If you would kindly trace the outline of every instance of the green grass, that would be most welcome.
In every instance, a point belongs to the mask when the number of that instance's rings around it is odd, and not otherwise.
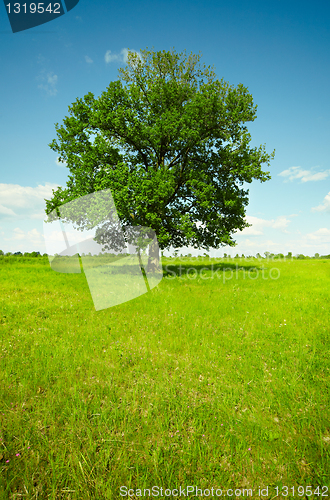
[[[164,278],[156,288],[132,301],[96,312],[84,274],[61,274],[50,269],[48,258],[0,257],[1,296],[0,321],[1,342],[0,413],[0,499],[99,499],[142,498],[144,488],[155,486],[171,489],[193,485],[201,489],[222,488],[224,498],[226,488],[253,488],[253,498],[260,498],[257,488],[269,486],[269,494],[263,498],[276,498],[276,487],[320,487],[320,494],[303,498],[323,498],[321,487],[330,485],[329,355],[330,339],[329,316],[330,260],[279,261],[217,260],[163,260]],[[143,490],[129,497],[119,495],[121,486]],[[290,490],[287,498],[299,498],[298,493]],[[150,498],[175,498],[164,494]]]

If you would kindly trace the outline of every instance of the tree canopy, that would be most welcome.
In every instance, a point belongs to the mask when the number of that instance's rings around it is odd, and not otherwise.
[[[138,225],[152,228],[156,233],[160,248],[191,246],[208,250],[226,245],[234,246],[233,233],[250,225],[244,220],[249,191],[243,189],[243,182],[251,183],[254,178],[263,182],[270,179],[269,171],[262,171],[262,164],[269,164],[275,153],[267,154],[264,146],[250,148],[251,137],[245,124],[255,120],[257,108],[247,88],[240,84],[235,87],[222,79],[218,80],[213,70],[200,65],[200,56],[183,53],[177,54],[174,49],[169,51],[142,50],[138,53],[128,50],[127,65],[119,70],[119,79],[111,82],[98,99],[90,92],[69,106],[70,116],[66,116],[61,126],[55,124],[57,136],[49,145],[59,156],[59,160],[67,163],[70,173],[66,188],[54,189],[52,200],[45,200],[47,214],[67,202],[90,193],[110,188],[120,220],[124,228]]]

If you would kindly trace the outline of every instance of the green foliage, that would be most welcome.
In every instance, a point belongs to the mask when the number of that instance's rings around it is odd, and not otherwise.
[[[120,221],[126,227],[139,225],[152,228],[156,233],[160,248],[191,246],[195,248],[218,248],[223,245],[234,246],[233,233],[250,225],[245,220],[245,210],[248,203],[248,191],[238,187],[257,179],[263,182],[271,178],[268,172],[263,172],[260,166],[274,158],[275,151],[268,156],[263,145],[255,149],[249,146],[251,138],[245,125],[256,118],[256,106],[248,89],[241,84],[235,87],[222,80],[217,80],[214,71],[199,65],[200,56],[179,54],[173,50],[156,52],[144,50],[141,57],[129,50],[127,68],[118,70],[122,79],[112,82],[98,99],[90,92],[72,104],[61,126],[56,125],[57,137],[49,146],[67,163],[70,173],[66,188],[57,188],[51,200],[46,200],[46,214],[67,202],[90,193],[110,188],[114,199]]]

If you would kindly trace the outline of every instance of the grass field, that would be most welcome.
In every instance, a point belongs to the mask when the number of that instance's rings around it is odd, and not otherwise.
[[[325,498],[330,496],[329,352],[330,344],[330,260],[273,261],[261,260],[163,260],[164,278],[156,288],[134,300],[96,312],[84,274],[60,274],[51,269],[47,258],[1,257],[0,262],[1,295],[0,324],[1,337],[0,454],[0,499],[89,499],[150,498],[164,498],[186,498],[189,484],[191,498],[214,497],[228,497],[227,489],[234,489],[231,498],[248,496],[251,488],[253,498]]]

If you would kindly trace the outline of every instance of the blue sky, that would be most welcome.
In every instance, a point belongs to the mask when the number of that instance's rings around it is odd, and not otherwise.
[[[81,0],[74,9],[54,21],[22,32],[12,34],[4,5],[0,4],[0,63],[1,67],[0,92],[1,97],[0,120],[0,247],[4,252],[27,251],[46,251],[43,234],[44,198],[49,198],[54,187],[66,185],[69,170],[57,162],[57,155],[47,146],[56,136],[54,123],[61,124],[68,111],[68,106],[89,92],[98,97],[113,80],[118,79],[118,69],[124,66],[127,49],[177,50],[202,55],[201,62],[214,67],[217,76],[235,85],[241,83],[248,88],[258,106],[256,121],[247,125],[252,137],[251,146],[266,144],[267,153],[277,150],[270,168],[272,179],[264,183],[255,181],[248,186],[250,191],[246,220],[254,225],[235,235],[238,247],[219,249],[211,255],[233,254],[254,255],[258,252],[281,252],[330,254],[330,98],[330,4],[326,1],[307,2],[285,1],[239,1],[233,2],[196,0],[142,1],[123,0],[119,2]]]

